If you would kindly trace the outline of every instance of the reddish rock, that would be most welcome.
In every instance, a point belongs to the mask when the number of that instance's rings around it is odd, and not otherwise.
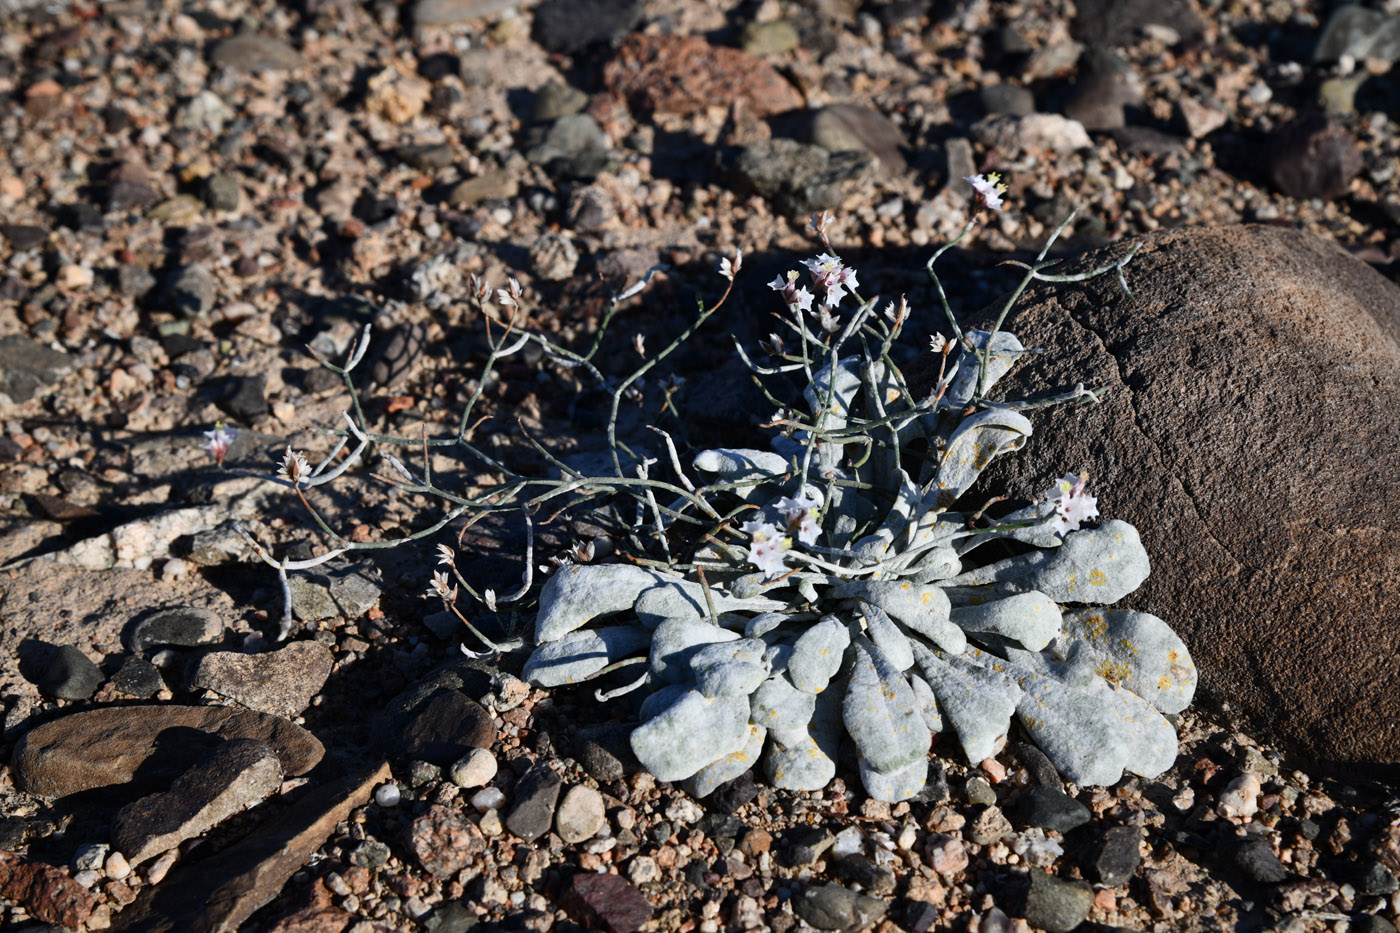
[[[737,49],[713,46],[698,36],[663,36],[629,35],[604,70],[604,83],[611,92],[625,96],[634,110],[644,113],[687,115],[743,98],[757,116],[762,116],[800,107],[803,102],[795,89],[767,62]]]
[[[1037,394],[1082,383],[1109,388],[1102,403],[1031,413],[1036,433],[1021,455],[999,459],[982,480],[981,494],[1040,495],[1057,476],[1086,469],[1102,515],[1136,525],[1151,558],[1152,576],[1120,605],[1160,616],[1185,640],[1201,673],[1199,699],[1259,728],[1258,736],[1293,754],[1346,769],[1395,770],[1400,754],[1400,599],[1400,419],[1400,288],[1333,244],[1300,231],[1264,226],[1185,228],[1149,236],[1125,272],[1135,298],[1127,300],[1113,277],[1032,292],[1006,325],[1027,346],[1047,349],[1013,371],[1014,394]],[[1089,255],[1074,264],[1083,269],[1124,254],[1126,242]]]
[[[31,862],[16,853],[0,850],[0,898],[22,906],[31,916],[42,922],[58,924],[64,927],[79,927],[85,923],[94,906],[94,901],[91,895],[65,872],[50,865]]]
[[[441,805],[434,805],[412,822],[407,832],[407,842],[422,866],[436,877],[445,878],[454,875],[470,865],[486,848],[486,838],[478,827],[459,809]]]
[[[219,707],[149,705],[103,708],[69,715],[40,725],[26,734],[15,748],[13,763],[19,784],[29,792],[54,798],[105,786],[130,783],[138,775],[151,780],[181,774],[223,739],[246,738],[261,740],[275,750],[286,775],[304,774],[320,761],[324,751],[320,742],[306,730],[278,716]]]
[[[357,918],[339,907],[313,907],[298,911],[284,917],[269,929],[268,933],[341,933]]]
[[[579,873],[571,878],[563,896],[563,907],[575,922],[592,929],[604,930],[608,933],[634,933],[644,928],[651,918],[653,909],[639,890],[622,877],[613,874]]]

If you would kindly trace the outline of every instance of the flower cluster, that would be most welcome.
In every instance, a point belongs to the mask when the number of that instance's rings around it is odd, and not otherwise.
[[[1062,536],[1079,529],[1082,522],[1098,517],[1097,498],[1086,494],[1087,474],[1082,473],[1078,476],[1071,474],[1063,476],[1046,494],[1047,500],[1053,504],[1052,527]]]
[[[828,308],[837,308],[847,293],[852,292],[859,287],[856,270],[846,266],[838,257],[823,252],[814,259],[805,260],[803,264],[808,268],[816,284],[824,293],[824,303]]]
[[[791,543],[774,524],[767,522],[754,520],[745,523],[741,528],[745,533],[751,535],[752,540],[746,558],[769,578],[777,576],[785,572],[784,559],[785,552],[791,549]]]

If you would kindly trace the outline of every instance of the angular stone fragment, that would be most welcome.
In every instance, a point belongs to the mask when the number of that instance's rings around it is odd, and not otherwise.
[[[145,887],[134,902],[116,917],[112,931],[131,930],[237,930],[255,912],[279,894],[294,873],[302,868],[353,810],[367,802],[374,787],[390,777],[387,762],[358,770],[312,790],[285,813],[227,848],[204,858],[179,863],[162,884]]]
[[[31,917],[45,923],[58,924],[66,928],[79,928],[86,922],[94,906],[93,897],[66,872],[47,864],[31,862],[16,853],[0,850],[0,898],[24,908]]]
[[[32,793],[55,798],[99,787],[131,783],[137,774],[155,779],[183,772],[219,740],[250,737],[266,743],[276,751],[286,775],[300,775],[310,770],[323,757],[323,746],[311,733],[277,716],[228,708],[163,705],[107,707],[74,714],[39,725],[24,736],[16,747],[12,764],[21,786]],[[145,766],[154,757],[159,775]]]
[[[303,712],[328,679],[333,663],[330,649],[319,641],[303,640],[289,643],[273,652],[252,655],[235,652],[212,652],[201,659],[192,682],[195,687],[209,690],[234,700],[251,709],[289,717]]]
[[[643,766],[660,781],[678,781],[691,777],[707,765],[743,749],[750,739],[748,698],[744,697],[721,697],[710,699],[695,690],[686,690],[662,710],[633,731],[631,738],[632,749]]]
[[[448,878],[468,867],[487,847],[487,840],[483,833],[461,808],[436,804],[431,806],[407,826],[404,832],[405,841],[423,868],[436,878]]]
[[[124,807],[116,814],[112,826],[112,844],[134,866],[200,835],[229,817],[260,801],[277,790],[283,778],[282,766],[274,749],[262,742],[250,739],[232,739],[220,745],[202,761],[174,782],[168,791],[143,798]]]
[[[641,892],[618,874],[582,872],[571,877],[562,898],[562,905],[570,917],[587,928],[601,930],[605,933],[637,933],[646,927],[652,916],[653,909]]]
[[[549,831],[554,819],[556,805],[562,786],[562,779],[543,761],[530,768],[515,785],[512,806],[505,822],[508,829],[527,843],[532,842]]]

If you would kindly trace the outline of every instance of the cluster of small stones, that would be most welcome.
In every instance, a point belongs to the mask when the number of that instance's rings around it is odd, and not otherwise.
[[[693,581],[673,571],[625,564],[565,565],[541,592],[533,652],[523,676],[540,687],[580,683],[628,659],[645,656],[647,696],[630,743],[639,761],[660,780],[680,781],[699,798],[758,765],[774,787],[818,791],[834,778],[843,731],[858,750],[860,776],[870,796],[886,803],[909,799],[926,786],[932,738],[952,727],[970,763],[993,757],[1006,742],[1013,715],[1064,776],[1081,785],[1112,785],[1127,772],[1151,778],[1170,768],[1177,754],[1177,732],[1166,716],[1185,710],[1195,689],[1196,671],[1184,644],[1163,621],[1147,613],[1102,609],[1139,587],[1150,568],[1136,528],[1118,520],[1061,536],[1050,528],[1051,508],[1040,502],[975,532],[960,513],[950,511],[995,456],[1022,448],[1033,432],[1029,419],[1011,408],[993,407],[967,414],[980,374],[978,350],[991,344],[984,387],[1006,372],[1022,347],[1009,333],[970,332],[945,398],[932,410],[909,409],[899,428],[901,445],[926,432],[936,437],[937,461],[918,482],[893,461],[874,456],[865,470],[839,466],[840,444],[824,444],[816,459],[822,479],[868,483],[869,496],[850,485],[808,483],[794,491],[803,447],[791,437],[774,438],[774,450],[720,449],[701,452],[692,466],[782,525],[778,500],[787,493],[822,502],[822,542],[838,552],[844,570],[815,585],[806,573],[765,581],[738,552],[707,545],[703,559],[732,562],[732,572]],[[890,405],[900,396],[883,362],[850,356],[817,371],[805,396],[817,427],[833,430],[886,416],[875,391]],[[985,541],[1009,538],[1030,546],[1029,552],[990,563],[968,562],[968,552]],[[883,517],[875,504],[884,490],[895,503]],[[631,615],[591,629],[587,622],[621,613]]]

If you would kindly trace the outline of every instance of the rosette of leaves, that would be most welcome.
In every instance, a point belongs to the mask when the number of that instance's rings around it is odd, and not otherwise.
[[[694,484],[672,457],[681,481],[721,517],[686,555],[629,563],[564,565],[542,587],[526,679],[545,687],[584,682],[619,670],[638,674],[625,689],[647,689],[631,744],[640,762],[660,780],[683,781],[697,797],[755,767],[776,787],[816,791],[833,779],[844,737],[849,737],[864,786],[877,800],[905,800],[924,788],[933,737],[948,732],[973,764],[998,753],[1015,721],[1067,779],[1084,786],[1113,784],[1127,772],[1151,778],[1174,762],[1178,739],[1169,717],[1187,707],[1197,675],[1186,646],[1159,617],[1109,607],[1147,579],[1150,565],[1136,528],[1116,519],[1081,528],[1082,508],[1071,517],[1067,497],[1084,494],[1082,481],[995,521],[967,512],[970,488],[993,459],[1024,448],[1034,430],[1024,411],[1053,402],[1096,402],[1082,387],[1051,399],[993,402],[989,392],[1026,350],[1000,326],[1015,296],[989,331],[962,331],[944,303],[955,337],[933,341],[943,367],[933,393],[916,401],[891,352],[909,312],[903,303],[880,314],[866,301],[843,323],[824,306],[817,325],[790,278],[773,284],[789,304],[797,344],[788,352],[773,340],[774,365],[748,364],[761,376],[798,372],[806,378],[805,411],[779,410],[770,449],[718,449],[699,452],[689,466],[704,482]],[[1021,286],[1043,274],[1043,253]]]

